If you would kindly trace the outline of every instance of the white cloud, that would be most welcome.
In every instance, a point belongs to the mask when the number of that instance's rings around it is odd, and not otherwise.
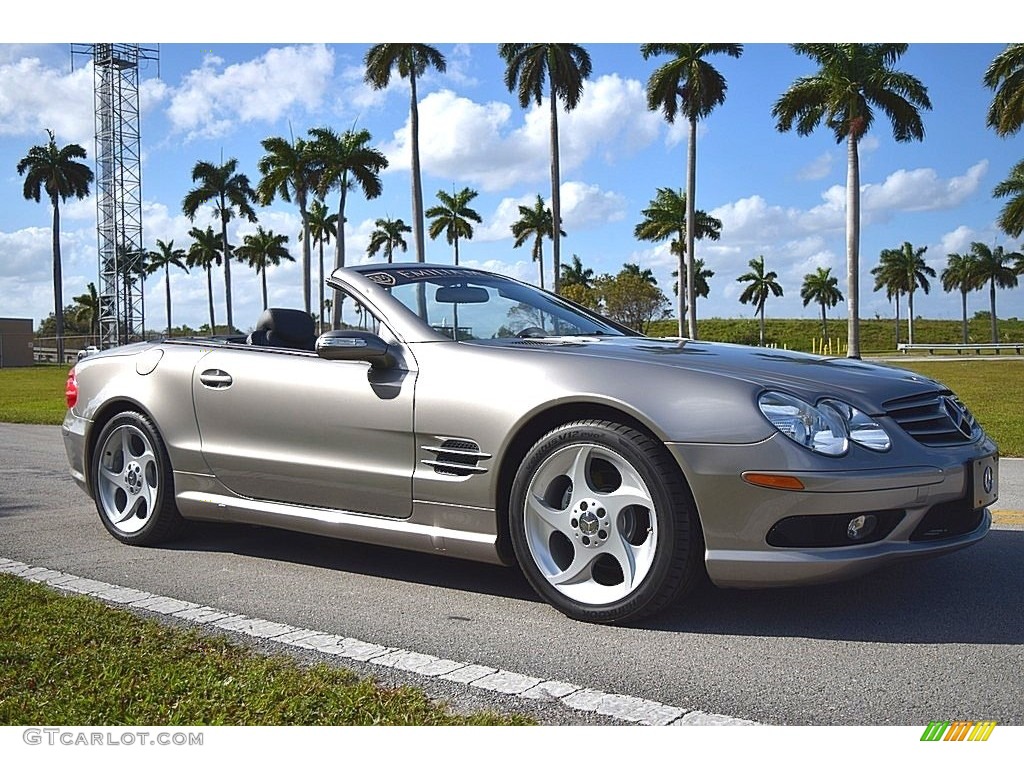
[[[801,180],[811,180],[811,181],[823,179],[831,173],[834,161],[834,156],[832,152],[827,152],[820,155],[797,173],[797,178]]]
[[[167,113],[174,130],[186,133],[188,137],[215,137],[229,132],[236,122],[270,122],[281,118],[297,107],[310,111],[320,105],[331,82],[334,68],[334,53],[320,44],[272,48],[257,59],[224,67],[222,59],[208,54],[200,68],[188,73],[181,86],[172,90]]]
[[[35,138],[40,145],[49,141],[44,129],[48,128],[54,131],[58,144],[79,143],[92,157],[94,142],[93,71],[91,64],[70,72],[47,67],[37,58],[23,58],[12,63],[0,65],[0,135],[23,135]]]
[[[565,231],[570,234],[572,230],[592,228],[613,221],[620,221],[625,218],[627,203],[625,198],[619,193],[601,190],[599,186],[572,181],[561,184],[561,215]]]
[[[894,211],[911,211],[942,210],[956,207],[977,190],[988,168],[988,160],[983,160],[968,168],[963,175],[942,180],[934,169],[928,168],[909,170],[899,170],[891,174],[880,184],[867,184],[862,187],[862,211],[883,217]]]

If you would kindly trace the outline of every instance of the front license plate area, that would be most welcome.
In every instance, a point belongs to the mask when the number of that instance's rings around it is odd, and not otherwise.
[[[974,461],[969,465],[972,479],[972,499],[974,509],[979,509],[990,505],[995,502],[998,497],[998,455],[992,455]]]

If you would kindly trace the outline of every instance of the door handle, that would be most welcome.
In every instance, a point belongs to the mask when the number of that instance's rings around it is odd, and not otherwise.
[[[231,386],[233,379],[227,372],[217,369],[207,369],[201,373],[199,378],[201,383],[208,388],[218,388],[222,389]]]

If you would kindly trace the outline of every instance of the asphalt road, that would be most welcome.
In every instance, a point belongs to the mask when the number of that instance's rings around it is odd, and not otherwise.
[[[70,479],[58,428],[0,424],[0,557],[302,627],[704,711],[771,724],[923,725],[934,719],[989,719],[1024,726],[1024,594],[1020,581],[1024,528],[997,528],[980,545],[941,558],[893,567],[852,582],[810,588],[741,592],[706,588],[659,618],[636,627],[598,627],[570,621],[539,600],[515,570],[247,526],[196,525],[175,545],[151,550],[122,546],[106,534],[90,501]],[[1024,510],[1024,461],[1008,460],[1001,465],[1003,499]]]

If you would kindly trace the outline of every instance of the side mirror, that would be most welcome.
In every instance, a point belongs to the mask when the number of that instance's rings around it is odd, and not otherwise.
[[[387,343],[377,335],[366,331],[340,330],[324,332],[316,341],[315,349],[319,357],[327,360],[368,362],[373,368],[392,368],[398,360]]]

